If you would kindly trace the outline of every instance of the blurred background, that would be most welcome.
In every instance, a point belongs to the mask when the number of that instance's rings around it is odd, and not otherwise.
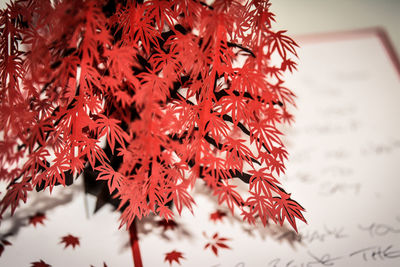
[[[382,28],[387,32],[392,43],[395,48],[398,56],[400,52],[400,0],[270,0],[271,4],[271,10],[276,16],[276,29],[284,29],[288,31],[288,35],[295,38],[298,35],[332,32],[353,30],[378,27]]]

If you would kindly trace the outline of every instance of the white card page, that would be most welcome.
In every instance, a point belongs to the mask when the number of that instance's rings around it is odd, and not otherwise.
[[[210,214],[217,209],[216,200],[202,193],[198,194],[196,199],[195,218],[190,213],[176,219],[178,227],[164,231],[147,222],[143,222],[142,232],[139,236],[144,266],[170,266],[164,259],[165,253],[175,250],[183,253],[179,266],[263,267],[372,266],[400,266],[400,77],[386,48],[375,31],[311,39],[299,39],[299,70],[287,79],[287,85],[297,94],[297,107],[294,111],[296,123],[284,130],[286,135],[285,141],[290,155],[283,185],[306,210],[305,216],[309,224],[300,223],[298,236],[288,226],[281,227],[273,225],[254,228],[243,223],[234,217],[225,217],[220,221],[210,221]],[[218,257],[205,247],[214,233],[230,239],[225,242],[231,249],[218,249]],[[172,266],[178,266],[177,262],[172,262]]]

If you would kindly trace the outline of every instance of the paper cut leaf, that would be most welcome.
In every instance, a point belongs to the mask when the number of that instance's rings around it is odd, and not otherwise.
[[[75,246],[79,246],[80,244],[79,238],[74,236],[70,234],[62,237],[62,241],[59,243],[64,243],[65,245],[64,249],[65,248],[67,248],[69,246],[73,246],[71,247],[75,248]]]
[[[184,254],[175,250],[172,251],[168,253],[165,253],[165,257],[164,259],[165,263],[167,260],[171,266],[174,261],[179,264],[180,264],[180,259],[184,259],[183,255]]]
[[[157,224],[158,226],[163,227],[164,232],[165,231],[169,229],[174,230],[178,225],[175,221],[171,220],[166,221],[168,220],[163,219],[163,220],[158,221]]]
[[[37,224],[41,224],[44,225],[44,222],[43,222],[46,218],[46,217],[44,213],[38,213],[33,216],[29,217],[29,224],[32,224],[35,228]]]
[[[282,224],[284,220],[288,221],[296,232],[297,232],[296,218],[302,220],[300,221],[306,222],[306,221],[301,212],[305,209],[298,203],[289,197],[291,196],[282,190],[280,193],[279,191],[280,197],[274,197],[275,202],[274,207],[275,205],[277,215],[279,220]]]
[[[0,241],[0,258],[5,248],[5,246],[13,245],[12,244],[12,243],[4,239]]]
[[[52,266],[46,263],[42,260],[39,261],[35,262],[33,262],[31,263],[31,267],[50,267]]]
[[[229,240],[228,238],[220,237],[219,238],[218,233],[216,233],[212,236],[212,240],[205,245],[204,248],[205,249],[210,248],[215,255],[218,256],[218,249],[230,249],[230,247],[224,243]],[[206,236],[204,232],[203,234]]]
[[[217,221],[221,221],[224,219],[222,218],[226,216],[226,213],[219,210],[218,210],[215,212],[210,214],[210,220],[211,220],[216,223]]]

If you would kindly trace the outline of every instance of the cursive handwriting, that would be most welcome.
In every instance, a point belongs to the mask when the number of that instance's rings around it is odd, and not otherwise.
[[[349,257],[360,257],[365,261],[375,260],[373,261],[391,259],[399,258],[400,256],[400,250],[395,250],[393,245],[389,245],[384,247],[380,246],[376,246],[364,248],[353,252],[349,254]]]
[[[301,239],[303,241],[307,243],[313,243],[311,242],[318,241],[323,242],[327,239],[341,239],[347,237],[347,236],[344,232],[344,228],[342,227],[339,228],[333,227],[328,228],[327,226],[324,226],[324,229],[321,231],[316,230],[310,231],[304,233],[300,233]]]
[[[368,145],[366,145],[360,149],[360,154],[363,156],[368,156],[373,155],[371,156],[389,155],[395,152],[397,152],[400,148],[400,140],[396,139],[392,139],[394,140],[389,140],[385,142],[377,143],[373,142],[369,142]]]
[[[332,266],[338,260],[342,258],[343,257],[333,257],[328,253],[324,254],[321,256],[317,256],[313,254],[310,252],[307,253],[312,257],[314,261],[312,261],[308,262],[307,266],[319,265],[324,266]]]
[[[343,183],[337,182],[333,182],[335,183],[329,182],[324,182],[326,183],[321,184],[320,194],[327,196],[329,196],[338,193],[348,193],[355,194],[355,195],[359,194],[361,188],[361,184],[357,182],[350,183],[346,182],[341,182]]]
[[[269,262],[268,262],[267,266],[272,267],[304,267],[325,266],[332,266],[336,263],[335,262],[342,259],[342,257],[335,257],[328,253],[321,255],[323,256],[318,256],[314,253],[308,252],[310,259],[305,261],[297,261],[292,259],[288,260],[284,260],[280,258],[276,258]]]
[[[384,236],[392,234],[400,234],[400,228],[397,228],[393,226],[385,224],[373,223],[367,226],[359,225],[358,226],[359,230],[365,231],[369,233],[371,237],[382,236]]]
[[[372,246],[360,249],[355,250],[348,254],[336,255],[329,253],[318,254],[310,251],[307,252],[308,256],[308,259],[301,260],[289,259],[276,258],[267,263],[267,267],[307,267],[330,266],[334,266],[338,261],[342,262],[348,260],[361,260],[365,262],[372,261],[379,261],[392,260],[400,258],[400,250],[395,248],[393,244],[385,246]]]
[[[237,263],[234,265],[232,266],[235,267],[245,267],[246,266],[244,262],[241,262]],[[215,264],[217,265],[213,265],[210,267],[221,267],[221,264]]]

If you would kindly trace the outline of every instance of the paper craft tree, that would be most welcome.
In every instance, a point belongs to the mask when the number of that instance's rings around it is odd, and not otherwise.
[[[296,64],[289,58],[296,55],[296,43],[282,31],[273,31],[271,25],[275,17],[269,10],[269,1],[255,0],[248,1],[218,0],[211,2],[184,0],[161,1],[91,0],[19,0],[10,3],[0,14],[0,67],[1,77],[0,108],[1,112],[0,173],[1,180],[9,184],[0,204],[1,215],[9,208],[14,212],[20,202],[26,200],[29,192],[35,189],[39,191],[59,185],[70,185],[81,173],[94,175],[98,181],[106,181],[111,196],[119,201],[121,224],[129,226],[135,218],[141,218],[152,212],[168,220],[173,218],[172,206],[180,213],[184,207],[192,211],[193,199],[189,191],[198,179],[202,179],[221,203],[227,205],[232,212],[239,212],[245,222],[254,223],[259,220],[265,225],[269,221],[282,224],[286,219],[296,230],[296,219],[305,220],[302,214],[303,208],[286,193],[276,178],[284,172],[287,153],[281,138],[280,125],[294,120],[287,107],[294,105],[294,95],[283,83],[283,73],[295,69]],[[238,179],[248,184],[248,192],[244,194],[239,192],[235,184]]]

